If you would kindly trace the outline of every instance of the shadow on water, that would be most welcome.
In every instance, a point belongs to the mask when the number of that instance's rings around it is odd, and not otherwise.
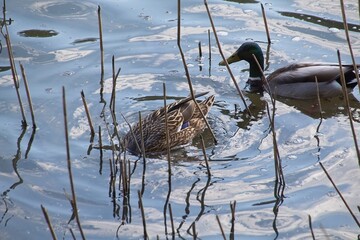
[[[279,12],[282,16],[294,18],[299,20],[304,21],[321,26],[323,26],[329,28],[335,28],[344,30],[344,23],[339,21],[331,20],[327,18],[324,18],[308,14],[292,12],[280,11]],[[358,32],[360,32],[360,25],[348,23],[348,25],[349,31]]]

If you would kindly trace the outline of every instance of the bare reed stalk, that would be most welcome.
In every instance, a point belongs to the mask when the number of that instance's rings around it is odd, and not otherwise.
[[[166,98],[166,85],[167,84],[163,83],[163,92],[164,106],[165,124],[166,143],[167,145],[167,152],[168,170],[169,175],[170,177],[172,173],[171,168],[170,148],[170,138],[168,128],[168,119],[166,105],[167,107]]]
[[[163,210],[164,220],[165,233],[167,236],[167,223],[166,218],[167,208],[171,193],[171,177],[172,173],[171,166],[170,147],[170,137],[168,129],[168,118],[166,106],[167,106],[166,99],[166,85],[167,84],[163,83],[163,91],[164,107],[165,127],[166,142],[167,146],[166,152],[167,152],[168,172],[168,191],[165,203],[164,204],[164,212]]]
[[[129,186],[128,182],[129,183],[128,179],[129,179],[128,175],[129,173],[128,174],[126,160],[125,158],[120,162],[121,166],[122,173],[123,179],[123,196],[127,196],[129,193]]]
[[[263,18],[266,31],[268,44],[272,43],[271,42],[270,35],[268,27],[267,20],[264,7],[262,3],[261,2],[261,6],[262,14]]]
[[[35,117],[33,107],[31,96],[30,92],[26,75],[23,65],[20,62],[20,66],[22,74],[22,75],[24,82],[26,92],[28,101],[31,114],[32,121],[33,125],[33,128],[36,129]]]
[[[353,65],[355,73],[355,74],[359,88],[359,92],[360,90],[360,80],[359,76],[358,67],[356,63],[354,55],[351,44],[350,39],[349,33],[348,26],[346,18],[345,8],[344,5],[344,1],[342,0],[340,0],[342,15],[344,27],[346,37],[350,53],[352,60]]]
[[[99,173],[101,176],[102,172],[103,158],[103,151],[102,136],[101,126],[100,125],[98,129],[99,138],[99,142],[100,158],[100,164]]]
[[[78,212],[75,190],[73,180],[71,164],[70,151],[69,141],[68,130],[67,116],[66,101],[65,88],[63,85],[62,89],[63,107],[64,122],[65,134],[66,147],[67,163],[69,177],[72,195],[73,209],[78,227],[81,235],[82,239],[85,240],[85,236],[82,229]]]
[[[339,61],[340,77],[343,92],[344,96],[344,100],[346,105],[347,113],[348,111],[349,120],[352,132],[355,148],[357,154],[358,160],[359,166],[360,164],[360,152],[358,144],[355,130],[353,122],[353,119],[350,107],[347,89],[346,86],[344,73],[342,68],[341,61],[340,51],[338,50],[337,49],[338,61]]]
[[[139,110],[139,121],[140,133],[141,143],[140,141],[141,146],[139,147],[141,147],[141,151],[143,159],[144,163],[145,162],[146,154],[145,149],[145,145],[143,129],[142,120],[141,112]]]
[[[113,79],[112,84],[113,82],[112,87],[112,91],[110,101],[110,108],[112,111],[113,113],[115,110],[115,106],[116,90],[116,85],[115,68],[115,58],[113,54],[112,59],[112,77]]]
[[[101,68],[101,76],[105,75],[104,74],[104,51],[103,44],[102,27],[101,10],[101,8],[99,4],[98,7],[98,11],[97,9],[98,19],[99,31],[100,47],[100,52]]]
[[[217,214],[216,216],[216,219],[221,231],[222,236],[224,240],[226,240],[226,237],[222,226],[219,218]]]
[[[76,239],[75,235],[72,229],[70,227],[69,229],[70,233],[73,239],[73,240],[77,240]]]
[[[342,200],[349,212],[360,229],[360,223],[358,219],[357,219],[355,215],[350,208],[345,199],[342,195],[341,193],[335,184],[333,180],[321,162],[319,162],[319,163],[321,167],[325,173],[327,177],[330,181],[338,194]]]
[[[93,125],[91,117],[88,106],[86,101],[85,96],[83,91],[81,91],[81,96],[85,110],[87,117],[91,133],[91,136],[94,136],[95,135],[95,131]]]
[[[209,165],[206,153],[204,141],[202,135],[200,135],[201,139],[201,145],[204,158],[207,170],[207,173],[208,177],[211,177],[211,174]]]
[[[253,59],[254,59],[256,64],[257,64],[258,68],[260,71],[262,75],[262,80],[263,86],[264,84],[267,88],[268,93],[269,93],[271,99],[272,105],[275,105],[275,97],[273,93],[272,92],[265,75],[255,55],[253,54],[252,53]]]
[[[229,239],[232,240],[234,240],[235,228],[235,215],[236,201],[232,202],[234,203],[230,203],[231,215],[231,222],[230,237]]]
[[[182,50],[181,43],[180,44],[181,36],[181,0],[178,0],[178,15],[177,34],[177,43],[182,60],[184,68],[188,83],[190,92],[192,99],[194,102],[202,117],[205,122],[208,129],[209,129],[214,140],[214,143],[217,144],[217,141],[215,136],[208,122],[199,105],[195,98],[194,92],[190,76],[188,68],[186,62],[184,54]]]
[[[15,88],[19,104],[21,112],[22,118],[22,127],[26,127],[27,125],[27,123],[21,97],[19,90],[19,81],[15,65],[14,60],[10,38],[6,22],[5,13],[5,9],[4,12],[4,17],[6,33],[5,35],[4,33],[4,37],[6,41],[9,59],[10,65],[14,83]]]
[[[275,124],[275,120],[276,102],[274,94],[271,91],[270,87],[262,69],[255,55],[253,53],[253,57],[262,75],[262,81],[265,86],[266,84],[271,99],[272,107],[272,113],[270,113],[270,109],[268,104],[266,105],[267,107],[267,113],[269,118],[271,130],[273,134],[274,155],[275,173],[276,181],[276,185],[274,185],[278,188],[275,188],[276,192],[275,197],[276,195],[277,199],[283,199],[283,192],[285,188],[285,181],[283,173],[282,168],[281,160],[279,152],[278,147],[276,136]],[[280,184],[280,187],[277,185]]]
[[[209,9],[208,4],[206,0],[204,0],[204,4],[206,8],[208,15],[212,28],[220,54],[222,58],[225,63],[227,69],[234,84],[243,103],[246,108],[249,115],[252,116],[251,112],[246,102],[242,92],[240,89],[227,61],[223,52],[221,46],[216,30],[211,14]]]
[[[323,120],[322,106],[321,103],[320,94],[318,82],[317,76],[315,76],[315,80],[317,89],[317,98],[319,106],[320,120],[320,122],[317,128],[317,132],[319,132],[319,128]]]
[[[109,197],[111,196],[113,184],[112,184],[114,180],[113,181],[114,177],[115,173],[114,175],[113,165],[111,159],[109,159],[110,174],[109,187]],[[112,155],[114,155],[114,149],[112,152]],[[114,158],[114,157],[115,156],[111,157]]]
[[[195,222],[193,222],[192,227],[192,229],[193,239],[196,240],[197,238],[196,226]]]
[[[48,226],[53,239],[53,240],[57,240],[57,238],[51,223],[51,221],[48,215],[46,208],[42,205],[41,204],[41,208],[45,218],[46,222]]]
[[[141,211],[143,226],[144,235],[144,239],[149,239],[147,232],[146,226],[146,222],[144,210],[143,206],[142,197],[140,190],[138,190],[139,206]]]
[[[315,240],[315,236],[313,230],[311,217],[312,216],[308,215],[309,227],[311,232],[312,238],[314,240]]]
[[[143,165],[142,182],[141,195],[143,195],[145,190],[145,183],[146,165],[146,155],[144,142],[143,129],[141,114],[139,111],[139,121],[140,129],[141,147],[141,151],[143,159]]]
[[[208,28],[208,38],[209,52],[209,62],[211,66],[211,40],[210,35],[210,31]]]
[[[171,223],[172,235],[174,238],[175,234],[175,230],[173,218],[173,214],[171,205],[170,203],[168,204],[169,210],[170,219]]]
[[[131,126],[131,125],[127,120],[124,115],[120,112],[121,115],[128,126],[130,130],[130,132],[133,138],[139,152],[142,152],[142,148],[140,147],[138,143],[134,132]]]

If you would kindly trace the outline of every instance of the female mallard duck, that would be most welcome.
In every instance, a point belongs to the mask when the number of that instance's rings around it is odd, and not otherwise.
[[[247,61],[250,65],[250,74],[248,82],[250,86],[250,91],[266,89],[265,90],[275,96],[298,99],[311,99],[317,97],[317,88],[315,80],[315,75],[317,78],[320,96],[325,98],[338,96],[342,94],[342,89],[340,77],[339,64],[313,63],[305,63],[293,64],[279,69],[267,76],[267,83],[262,83],[262,73],[259,68],[253,57],[254,54],[263,71],[264,68],[264,60],[263,53],[259,45],[254,42],[246,42],[241,45],[239,49],[227,59],[228,64],[243,60]],[[343,70],[345,77],[346,87],[351,91],[357,84],[357,83],[353,65],[342,65]],[[225,65],[224,60],[218,64],[221,65]]]
[[[151,153],[155,154],[165,152],[167,149],[167,145],[165,129],[165,111],[167,111],[169,139],[169,145],[170,149],[187,144],[197,135],[204,130],[206,124],[194,102],[191,97],[188,97],[183,99],[176,101],[149,114],[141,121],[143,132],[143,136],[145,151],[147,154]],[[141,152],[141,135],[140,122],[139,122],[132,126],[131,130],[125,135],[124,140],[127,150],[133,154],[139,155]],[[205,117],[214,103],[214,96],[211,96],[203,101],[198,103]],[[195,94],[195,97],[199,97],[208,93]]]

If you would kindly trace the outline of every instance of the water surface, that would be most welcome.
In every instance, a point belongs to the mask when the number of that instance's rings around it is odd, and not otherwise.
[[[143,190],[143,202],[149,239],[171,237],[171,226],[167,203],[171,204],[177,240],[191,238],[191,226],[195,221],[199,239],[219,239],[222,235],[216,219],[218,215],[227,238],[230,234],[231,222],[230,202],[236,201],[235,222],[235,239],[307,239],[311,238],[308,218],[310,214],[316,239],[356,239],[358,232],[357,226],[319,165],[321,161],[358,217],[360,173],[358,161],[343,99],[322,100],[324,118],[321,123],[317,101],[304,102],[281,100],[276,103],[275,127],[286,185],[283,202],[276,204],[274,196],[274,169],[273,142],[266,110],[266,102],[270,102],[269,96],[245,94],[246,101],[254,115],[252,119],[244,113],[244,107],[225,69],[217,65],[221,58],[211,33],[211,62],[209,58],[208,31],[211,27],[202,1],[182,1],[181,12],[182,16],[181,41],[194,87],[198,91],[208,91],[216,96],[216,102],[208,117],[219,144],[214,145],[208,131],[204,133],[211,170],[211,179],[207,175],[199,139],[195,139],[193,144],[172,153],[172,167],[171,186],[168,180],[168,164],[165,156],[148,157],[145,170],[141,159],[129,155],[131,172],[129,204],[124,207],[124,197],[119,189],[117,173],[115,196],[110,181],[111,170],[109,164],[112,155],[110,150],[105,150],[101,166],[97,135],[91,146],[89,126],[79,92],[84,91],[96,130],[101,126],[104,145],[111,146],[110,136],[113,126],[108,108],[112,87],[112,71],[111,60],[114,55],[116,68],[121,68],[117,84],[116,111],[123,114],[131,121],[136,121],[139,110],[145,114],[163,105],[162,83],[166,82],[168,102],[188,94],[188,86],[176,41],[177,25],[177,7],[175,1],[119,1],[107,0],[101,2],[105,60],[105,80],[102,97],[100,86],[100,59],[97,10],[98,1],[7,1],[7,17],[13,19],[9,29],[16,64],[20,75],[19,61],[24,65],[33,101],[37,126],[36,133],[30,127],[22,129],[20,111],[10,71],[5,42],[2,37],[3,50],[0,56],[0,133],[0,185],[1,189],[0,214],[1,239],[49,239],[51,236],[39,205],[46,207],[58,238],[72,239],[69,228],[80,238],[75,221],[71,221],[72,209],[67,196],[71,193],[67,168],[62,107],[62,85],[66,90],[72,166],[80,218],[87,239],[115,239],[118,232],[120,239],[143,239],[143,225],[138,202],[138,190]],[[293,1],[268,1],[264,3],[272,41],[266,64],[266,74],[291,62],[303,61],[316,62],[337,62],[336,50],[340,49],[343,62],[351,63],[338,1]],[[267,45],[259,1],[215,1],[209,4],[224,52],[228,57],[243,41],[257,40],[266,53]],[[353,51],[357,57],[360,52],[360,43],[358,5],[357,1],[347,1],[346,8]],[[247,62],[231,66],[242,89],[249,74]],[[359,132],[359,90],[357,86],[351,99],[355,130]],[[32,123],[22,80],[20,91],[25,107],[27,120]],[[118,129],[122,135],[129,129],[118,113]],[[203,57],[199,59],[198,42],[201,42]],[[106,111],[103,117],[104,100]]]

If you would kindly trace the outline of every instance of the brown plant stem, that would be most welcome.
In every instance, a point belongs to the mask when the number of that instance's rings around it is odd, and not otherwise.
[[[354,69],[355,74],[359,88],[359,92],[360,90],[360,81],[358,67],[356,63],[354,55],[351,44],[350,39],[348,27],[345,10],[344,1],[342,0],[340,0],[340,2],[342,14],[343,21],[346,38],[348,45],[352,61]]]
[[[345,199],[342,195],[340,191],[339,190],[331,177],[321,162],[319,162],[320,165],[322,169],[325,173],[327,177],[330,181],[338,194],[342,200],[348,210],[350,214],[351,215],[358,226],[360,229],[360,223],[358,219],[357,219],[355,215],[352,211]]]
[[[20,62],[20,66],[22,74],[22,75],[24,82],[26,92],[29,105],[31,116],[34,130],[35,129],[36,129],[35,117],[33,107],[31,96],[30,92],[26,75],[23,65]]]
[[[338,50],[337,49],[337,54],[339,63],[340,77],[344,98],[345,103],[348,114],[350,125],[352,132],[355,148],[357,155],[358,161],[359,167],[360,165],[360,152],[357,140],[355,128],[353,123],[353,119],[351,111],[350,106],[347,89],[346,86],[344,73],[342,68],[341,61],[340,51]]]
[[[64,122],[65,134],[66,148],[67,164],[69,177],[72,196],[73,209],[78,227],[81,235],[82,239],[85,240],[85,236],[81,226],[77,205],[76,198],[75,189],[73,179],[70,154],[70,149],[68,131],[67,115],[66,102],[65,88],[63,85],[62,90],[63,108]]]
[[[270,35],[268,27],[267,20],[264,7],[262,3],[261,4],[262,15],[263,17],[264,23],[267,36],[268,45],[269,44],[271,43]]]
[[[205,122],[207,127],[210,131],[213,138],[215,144],[217,144],[217,141],[215,136],[208,122],[199,105],[195,98],[195,96],[189,72],[186,62],[184,54],[182,50],[181,43],[180,44],[181,34],[181,13],[180,15],[181,9],[181,0],[178,0],[178,15],[177,34],[177,43],[182,60],[186,76],[188,83],[191,96],[204,121]]]
[[[208,5],[207,1],[205,0],[204,0],[204,4],[206,8],[208,15],[212,28],[220,54],[222,58],[225,63],[227,69],[233,82],[242,101],[249,115],[252,116],[251,112],[246,102],[242,92],[232,72],[228,63],[222,50],[221,46],[216,30]]]
[[[85,96],[83,91],[81,91],[81,96],[85,110],[87,117],[91,133],[91,136],[94,136],[95,135],[95,131],[93,125],[91,117],[88,106],[86,101]]]
[[[41,204],[41,208],[47,224],[48,226],[53,239],[53,240],[57,240],[57,238],[51,223],[51,221],[48,215],[46,208],[42,205]]]
[[[98,4],[98,8],[97,12],[98,16],[99,34],[99,36],[100,42],[99,40],[100,48],[100,52],[101,68],[101,74],[103,77],[104,73],[104,51],[103,44],[102,27],[101,10],[100,4],[99,6]]]

